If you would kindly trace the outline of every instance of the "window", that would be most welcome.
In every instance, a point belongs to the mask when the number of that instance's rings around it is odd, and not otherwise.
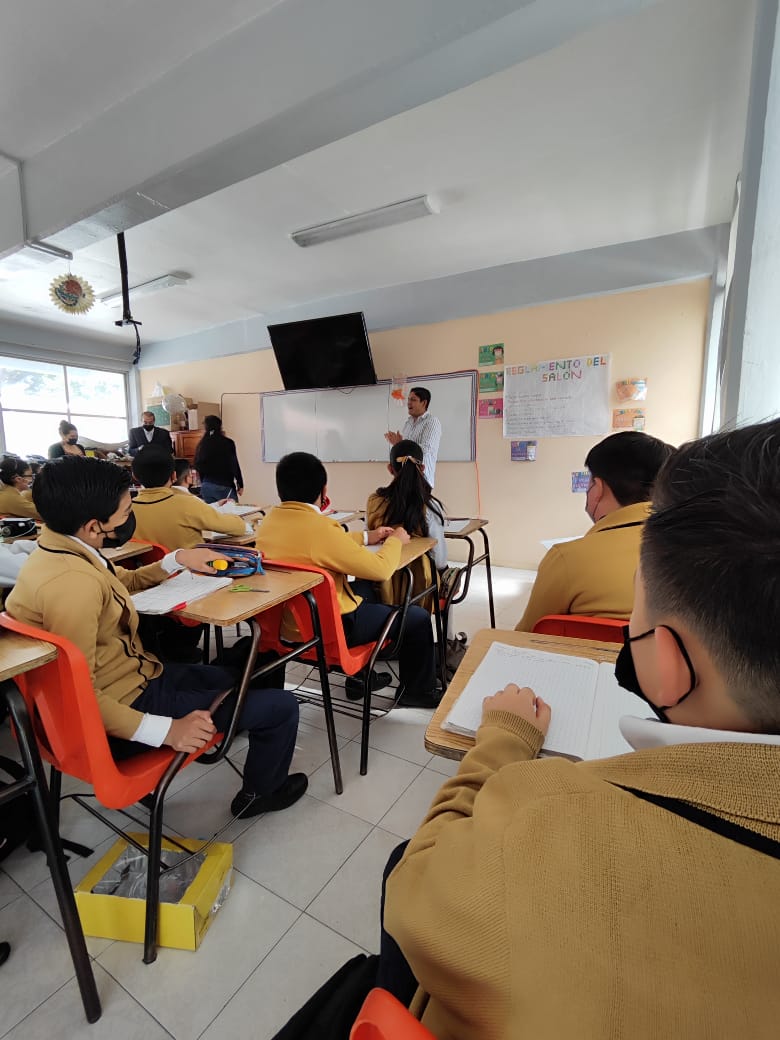
[[[78,427],[80,437],[110,444],[124,444],[128,436],[126,376],[121,373],[21,359],[0,358],[0,411],[4,436],[5,450],[25,457],[32,454],[47,456],[49,446],[59,440],[58,425],[63,418]]]

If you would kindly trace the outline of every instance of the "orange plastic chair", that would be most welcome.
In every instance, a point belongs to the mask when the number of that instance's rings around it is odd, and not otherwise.
[[[389,614],[376,642],[351,647],[347,645],[333,578],[330,572],[312,565],[265,559],[264,566],[322,574],[324,581],[312,590],[322,631],[325,669],[335,669],[350,677],[365,668],[361,737],[360,774],[367,775],[369,730],[371,717],[370,675],[381,651],[391,652],[387,634],[402,610],[397,608]],[[289,653],[290,643],[280,637],[282,614],[285,607],[290,609],[303,642],[315,637],[311,612],[305,605],[305,597],[296,597],[275,609],[274,617],[269,617],[270,610],[262,614],[263,628],[260,646],[262,650],[272,650],[278,653]],[[331,746],[331,755],[338,757],[338,751],[335,742],[335,726],[328,688],[327,701],[324,687],[323,698],[329,737],[333,726],[334,742]],[[302,660],[316,661],[318,655],[315,647],[301,655]],[[403,634],[403,623],[399,635],[393,642],[393,647],[397,646]],[[326,673],[324,685],[328,686]]]
[[[538,620],[531,631],[538,634],[555,635],[605,642],[623,643],[623,630],[628,624],[627,620],[575,615],[548,615]]]
[[[412,1015],[410,1011],[386,990],[375,988],[369,992],[350,1032],[350,1040],[434,1040],[434,1035]]]
[[[152,963],[156,958],[162,830],[163,801],[170,783],[181,768],[213,749],[208,761],[218,761],[227,753],[241,705],[237,703],[226,740],[220,744],[223,735],[219,733],[198,752],[189,754],[164,747],[143,752],[122,761],[116,761],[112,755],[85,657],[73,643],[61,636],[21,622],[2,611],[0,615],[0,627],[55,644],[59,650],[56,660],[17,677],[16,682],[24,698],[41,755],[52,767],[52,810],[58,823],[61,774],[65,773],[93,786],[96,798],[107,809],[123,810],[153,793],[154,797],[150,818],[148,851],[76,795],[75,800],[148,857],[144,963]]]

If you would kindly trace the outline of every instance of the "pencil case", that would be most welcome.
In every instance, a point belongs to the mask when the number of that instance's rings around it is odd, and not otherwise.
[[[213,550],[215,554],[226,557],[229,561],[227,569],[218,571],[220,575],[232,578],[247,576],[257,573],[264,574],[262,563],[262,554],[256,549],[250,547],[230,545],[217,543],[210,543],[197,545],[196,548]]]

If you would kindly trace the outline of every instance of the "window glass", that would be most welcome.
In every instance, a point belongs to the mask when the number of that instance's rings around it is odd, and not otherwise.
[[[85,439],[110,444],[123,445],[128,442],[128,431],[126,419],[108,418],[97,418],[93,416],[80,416],[72,413],[70,420],[77,428],[79,433],[79,442],[86,446]]]
[[[122,374],[67,366],[67,380],[69,404],[70,410],[75,414],[85,414],[105,416],[122,417],[126,416],[125,379]]]
[[[67,407],[64,370],[63,366],[21,359],[0,358],[0,404],[4,408],[18,408],[39,411],[53,411],[65,414]]]
[[[24,456],[35,454],[47,457],[49,446],[60,441],[58,426],[62,416],[61,412],[47,414],[32,412],[16,412],[3,409],[3,419],[6,450],[14,454]]]

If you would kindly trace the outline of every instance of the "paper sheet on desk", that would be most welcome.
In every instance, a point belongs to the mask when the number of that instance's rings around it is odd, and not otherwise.
[[[182,605],[186,605],[211,593],[232,584],[232,579],[228,577],[213,577],[209,575],[197,575],[185,570],[157,586],[135,594],[131,597],[138,613],[165,614]]]
[[[465,519],[447,520],[444,524],[444,533],[458,533],[465,529],[471,522],[471,519],[467,518]]]
[[[583,536],[577,535],[543,540],[539,543],[542,544],[546,551],[548,551],[555,545],[577,540]]]
[[[544,745],[544,750],[585,759],[623,753],[631,750],[618,729],[618,716],[636,706],[633,696],[619,688],[614,679],[614,665],[607,663],[600,665],[593,660],[516,647],[496,642],[492,644],[469,680],[443,725],[443,729],[474,736],[481,720],[483,699],[513,682],[520,686],[529,686],[551,706],[552,720]]]
[[[253,505],[241,505],[232,500],[229,500],[221,505],[211,504],[220,513],[229,515],[246,516],[251,514],[260,512],[260,507]]]

